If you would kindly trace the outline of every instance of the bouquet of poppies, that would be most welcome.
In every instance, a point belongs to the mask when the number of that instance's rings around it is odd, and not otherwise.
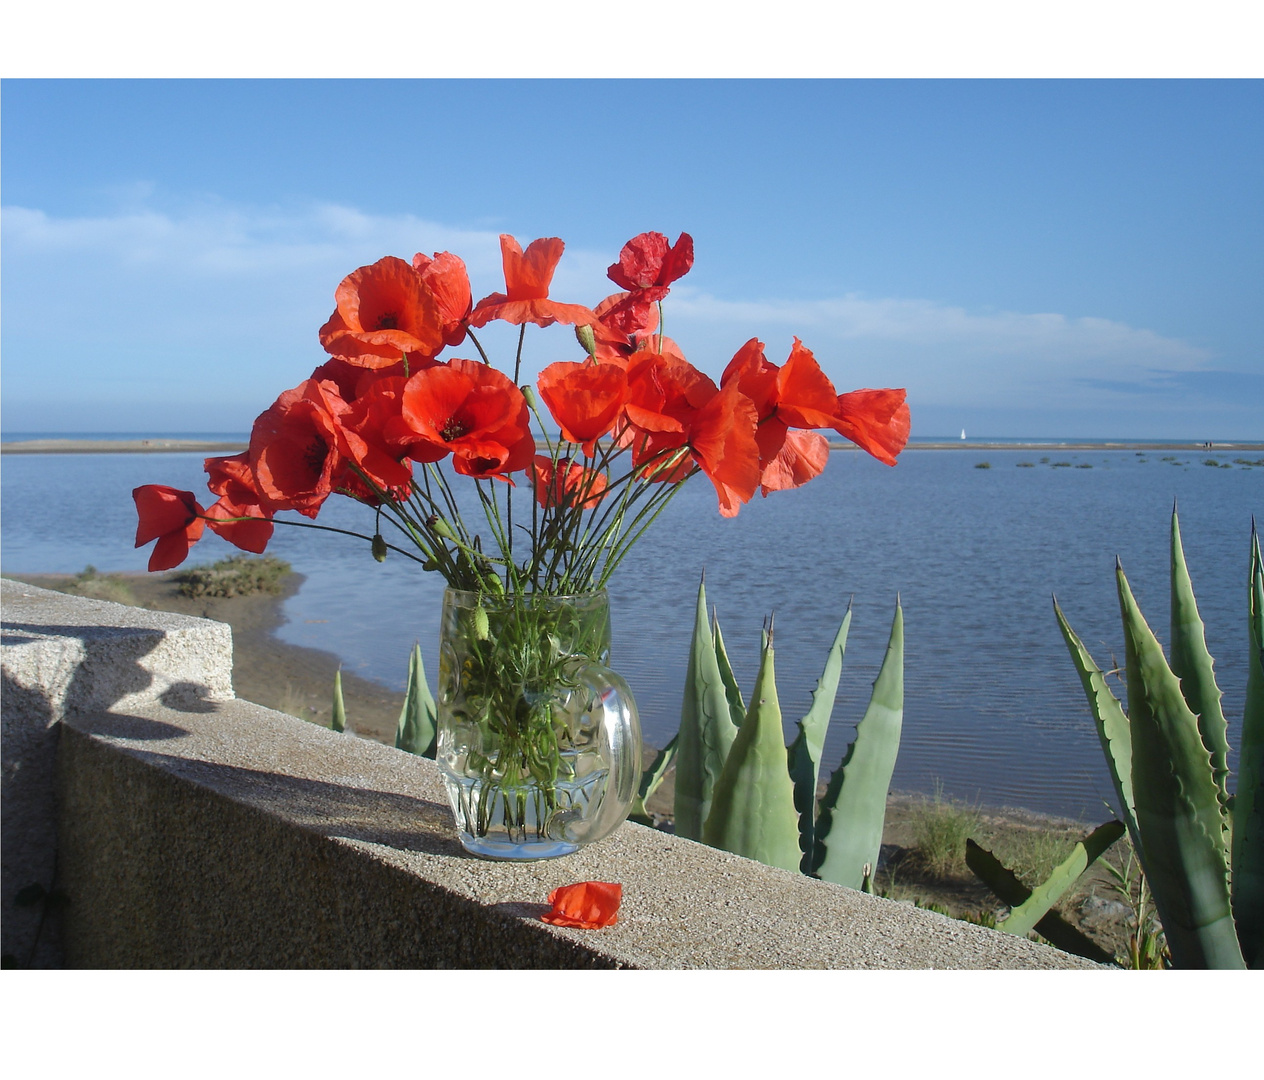
[[[442,616],[437,750],[463,843],[470,851],[499,858],[539,858],[566,853],[609,832],[625,817],[639,779],[641,739],[627,684],[608,668],[609,618],[604,589],[609,577],[686,480],[700,472],[715,486],[720,514],[732,518],[751,497],[800,486],[823,471],[830,451],[822,430],[833,430],[891,465],[906,442],[910,419],[903,389],[860,390],[840,395],[798,338],[783,366],[770,362],[755,338],[740,347],[717,383],[690,364],[663,328],[663,299],[693,264],[693,239],[648,232],[629,240],[608,273],[619,290],[591,308],[550,299],[550,283],[565,246],[559,238],[537,239],[524,250],[510,235],[500,237],[506,289],[474,303],[465,264],[451,252],[382,259],[347,276],[335,291],[336,308],[318,335],[330,358],[255,419],[247,452],[204,462],[215,502],[204,509],[191,492],[151,484],[135,489],[139,546],[157,540],[148,569],[176,567],[207,527],[240,548],[261,554],[278,522],[358,536],[378,561],[395,552],[443,575],[449,585]],[[520,380],[526,324],[573,326],[575,357],[545,366],[533,388]],[[312,522],[333,493],[362,502],[374,515],[371,533],[337,529]],[[495,319],[519,326],[511,374],[494,367],[476,333]],[[443,355],[468,342],[466,357]]]
[[[830,450],[822,430],[833,430],[892,466],[908,438],[909,412],[901,389],[863,389],[840,395],[797,337],[783,366],[770,362],[756,338],[742,344],[717,383],[688,362],[675,342],[662,334],[662,300],[693,264],[693,238],[648,232],[629,240],[608,273],[620,290],[591,308],[550,299],[550,283],[565,246],[558,238],[537,239],[524,250],[510,235],[500,236],[506,289],[474,303],[464,261],[452,253],[416,254],[411,263],[389,256],[354,271],[335,289],[336,308],[318,335],[330,358],[255,419],[247,452],[204,462],[215,503],[203,508],[191,493],[159,485],[137,487],[138,547],[156,540],[148,569],[158,571],[178,566],[206,527],[245,551],[263,553],[276,523],[328,528],[276,515],[289,511],[312,520],[333,493],[354,499],[375,510],[372,533],[356,533],[379,561],[391,550],[443,575],[453,589],[502,594],[573,594],[599,589],[685,480],[700,472],[716,487],[720,514],[731,518],[751,497],[800,486],[822,472]],[[576,358],[545,366],[534,389],[519,380],[527,324],[574,326]],[[493,366],[475,333],[495,319],[520,326],[511,376]],[[483,519],[476,530],[465,522],[453,483],[473,482]],[[515,509],[513,495],[519,484],[531,490],[531,502]],[[472,354],[448,358],[444,353],[468,342]]]

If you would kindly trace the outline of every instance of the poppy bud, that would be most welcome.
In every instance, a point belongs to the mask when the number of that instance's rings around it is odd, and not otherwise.
[[[533,410],[536,408],[536,399],[534,390],[529,383],[521,387],[521,391],[526,402],[529,408]]]
[[[489,622],[487,613],[481,605],[474,609],[473,615],[475,634],[479,640],[487,640],[489,636]]]
[[[504,587],[499,577],[492,573],[490,573],[483,579],[488,591],[500,595],[504,595]]]
[[[455,533],[447,522],[436,515],[432,515],[428,520],[427,523],[436,535],[455,541],[458,539]]]
[[[428,558],[423,562],[422,567],[423,571],[434,571],[438,569],[438,562],[433,558]]]
[[[578,341],[586,351],[590,357],[595,357],[595,352],[596,344],[594,331],[590,325],[577,325],[575,328],[575,335]]]
[[[387,545],[383,537],[379,533],[374,535],[371,548],[374,559],[380,563],[385,561],[387,557]]]

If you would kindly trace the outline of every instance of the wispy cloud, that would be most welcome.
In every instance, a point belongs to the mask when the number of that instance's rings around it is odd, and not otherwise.
[[[261,407],[278,390],[297,381],[319,358],[314,331],[331,311],[333,287],[346,272],[390,252],[408,259],[415,251],[453,250],[467,261],[477,296],[503,287],[497,234],[403,215],[378,215],[326,202],[250,208],[214,199],[163,203],[152,191],[136,190],[112,215],[60,217],[35,208],[12,206],[2,209],[6,389],[33,394],[53,361],[65,375],[99,387],[109,381],[120,395],[195,396],[209,366],[240,388],[243,401]],[[908,386],[913,400],[937,405],[1016,406],[1039,401],[1043,406],[1075,408],[1091,393],[1095,408],[1117,402],[1132,408],[1213,366],[1213,355],[1196,345],[1113,320],[1051,313],[976,311],[924,299],[871,297],[859,294],[813,300],[720,297],[709,293],[700,267],[693,286],[679,283],[669,303],[667,328],[694,361],[715,375],[748,337],[761,337],[774,360],[783,358],[795,334],[812,348],[840,389],[879,385]],[[569,248],[554,280],[554,295],[593,303],[612,289],[604,271],[615,253]]]

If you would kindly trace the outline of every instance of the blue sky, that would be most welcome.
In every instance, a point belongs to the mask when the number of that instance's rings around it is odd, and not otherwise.
[[[694,235],[698,262],[668,300],[667,329],[693,361],[715,376],[742,342],[758,335],[779,362],[797,333],[842,390],[863,386],[907,386],[915,435],[1164,437],[1264,439],[1264,82],[1180,80],[210,81],[6,80],[0,88],[3,423],[5,431],[247,431],[254,416],[323,360],[316,336],[342,275],[383,255],[452,249],[468,261],[476,297],[502,288],[497,235],[560,236],[568,243],[552,295],[592,305],[613,289],[604,272],[626,239],[645,229]],[[528,368],[573,356],[566,330],[528,335]]]

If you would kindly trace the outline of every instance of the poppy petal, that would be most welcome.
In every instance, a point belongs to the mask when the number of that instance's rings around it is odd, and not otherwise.
[[[549,894],[550,911],[541,916],[542,921],[554,925],[590,929],[602,928],[616,923],[622,892],[621,884],[589,881],[560,887]]]

